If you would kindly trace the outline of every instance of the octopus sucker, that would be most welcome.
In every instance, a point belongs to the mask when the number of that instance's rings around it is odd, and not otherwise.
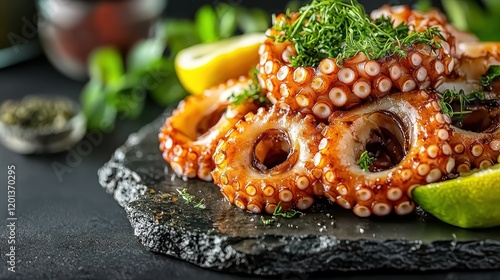
[[[500,151],[497,145],[500,140],[500,131],[492,133],[480,133],[468,131],[454,127],[453,128],[453,136],[449,143],[453,147],[456,163],[456,172],[466,172],[476,168],[481,169],[489,167],[497,163],[500,155]]]
[[[331,98],[331,110],[348,110],[366,101],[383,97],[393,91],[409,92],[418,89],[428,89],[435,85],[439,85],[446,75],[455,69],[455,62],[449,49],[450,43],[443,41],[448,48],[437,48],[433,46],[422,44],[417,44],[409,46],[404,49],[405,56],[400,56],[396,54],[375,59],[369,59],[365,54],[360,53],[339,63],[336,58],[326,58],[320,61],[317,66],[307,66],[293,67],[289,59],[283,59],[285,53],[297,55],[295,47],[290,41],[276,42],[273,35],[279,35],[281,32],[272,27],[268,32],[270,36],[262,45],[263,54],[261,64],[267,66],[264,70],[259,72],[259,80],[266,81],[262,84],[272,103],[285,103],[295,110],[311,111],[320,97],[325,96]],[[421,26],[416,30],[423,32],[428,29]],[[292,15],[290,20],[292,21],[298,15]],[[453,42],[453,36],[449,36],[449,41]],[[279,15],[278,20],[285,16]],[[287,89],[283,95],[283,88]],[[319,119],[325,119],[322,115]]]
[[[449,148],[453,154],[456,163],[454,171],[458,173],[465,172],[475,168],[483,169],[497,163],[500,155],[500,106],[497,97],[489,96],[482,100],[476,101],[475,104],[467,104],[464,108],[467,112],[466,114],[455,116],[451,119],[447,114],[445,121],[452,124],[453,133],[449,135]]]
[[[250,195],[260,201],[263,207],[251,207],[247,204],[242,206],[246,201],[240,200],[240,208],[259,213],[263,211],[271,214],[279,202],[285,211],[294,207],[303,210],[310,207],[314,201],[314,187],[319,178],[315,177],[313,158],[317,152],[320,141],[322,126],[317,124],[315,119],[311,114],[304,117],[290,110],[281,109],[277,106],[273,106],[268,110],[262,108],[255,114],[250,113],[242,120],[236,123],[235,127],[230,134],[221,139],[214,153],[214,158],[223,153],[225,161],[218,161],[212,174],[215,183],[222,186],[221,190],[224,196],[232,203],[233,197],[242,197]],[[235,185],[246,186],[245,188],[236,188]]]
[[[407,194],[410,187],[439,181],[451,172],[450,165],[454,164],[452,153],[446,154],[443,150],[452,131],[449,123],[433,121],[435,116],[440,113],[440,107],[427,105],[437,101],[437,96],[432,93],[418,91],[413,92],[393,94],[350,111],[333,120],[322,132],[321,146],[326,148],[319,150],[317,157],[322,159],[315,162],[323,171],[323,181],[326,193],[344,208],[354,209],[356,215],[364,217],[374,214],[380,216],[389,215],[393,210],[399,214],[408,214],[413,207]],[[357,164],[362,151],[367,151],[375,158],[369,170],[365,171]]]
[[[198,178],[208,181],[213,180],[226,200],[243,211],[273,214],[279,206],[284,212],[294,208],[305,212],[322,196],[361,217],[411,214],[417,205],[412,201],[412,191],[420,186],[458,177],[459,173],[492,166],[500,161],[500,105],[499,96],[500,82],[492,83],[484,97],[472,97],[473,102],[456,92],[445,94],[444,89],[458,88],[479,95],[479,78],[488,71],[490,65],[500,64],[500,43],[480,43],[473,36],[456,30],[440,12],[419,13],[406,6],[384,7],[373,12],[370,20],[355,1],[324,0],[315,2],[298,13],[276,15],[276,24],[266,32],[267,38],[258,51],[260,57],[254,79],[246,77],[231,80],[200,95],[186,98],[165,122],[159,134],[160,149],[174,173],[183,178]],[[307,34],[307,23],[318,30],[327,30],[336,23],[320,17],[326,11],[324,3],[335,5],[341,2],[344,14],[348,34],[353,28],[371,41],[365,44],[362,38],[339,38],[325,34]],[[228,96],[240,92],[246,99],[248,85],[254,86],[270,101],[265,105],[251,100],[238,106],[230,102]],[[371,25],[389,32],[389,38],[372,37]],[[345,34],[346,28],[335,26],[334,34]],[[367,20],[359,22],[348,17],[352,13]],[[455,111],[459,100],[461,112]],[[415,32],[420,32],[420,36],[410,36]]]
[[[246,102],[240,105],[234,105],[228,101],[230,96],[244,90],[252,83],[251,78],[242,77],[236,80],[230,80],[225,83],[205,91],[202,95],[189,97],[182,101],[163,125],[158,136],[163,157],[170,165],[175,174],[183,178],[197,178],[207,181],[212,181],[211,172],[214,167],[213,152],[218,141],[236,122],[249,112],[257,110],[257,105],[251,102]],[[215,158],[216,162],[223,159]]]
[[[434,66],[426,67],[430,74],[439,73],[444,73],[446,78],[455,79],[459,79],[464,82],[478,81],[481,76],[485,74],[491,65],[500,65],[500,42],[480,42],[475,35],[458,30],[448,22],[447,18],[442,13],[435,9],[422,13],[411,9],[407,6],[392,6],[384,5],[384,6],[372,12],[371,17],[375,19],[384,16],[389,17],[394,20],[394,24],[406,23],[415,30],[420,31],[433,27],[438,28],[442,36],[445,40],[440,42],[440,53],[447,57],[442,60],[433,61]],[[431,79],[434,84],[432,87],[436,89],[443,83],[442,79]],[[452,88],[452,86],[447,86],[443,88]],[[427,60],[423,60],[425,66]],[[420,61],[417,57],[416,61]]]

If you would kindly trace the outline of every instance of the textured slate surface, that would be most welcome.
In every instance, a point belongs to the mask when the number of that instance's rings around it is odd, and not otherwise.
[[[303,216],[290,219],[280,218],[271,225],[264,225],[260,215],[248,214],[224,202],[216,185],[196,180],[184,181],[175,177],[162,159],[158,147],[156,136],[164,115],[138,132],[130,136],[128,140],[98,172],[100,183],[125,210],[138,240],[150,251],[166,254],[208,268],[232,272],[266,275],[271,275],[289,272],[304,273],[322,271],[358,271],[363,270],[422,271],[476,269],[500,269],[500,228],[485,230],[464,230],[447,225],[422,212],[408,217],[396,217],[363,219],[355,217],[351,212],[325,202],[320,204]],[[196,197],[196,201],[205,198],[206,209],[198,209],[180,199],[176,190],[184,188]]]

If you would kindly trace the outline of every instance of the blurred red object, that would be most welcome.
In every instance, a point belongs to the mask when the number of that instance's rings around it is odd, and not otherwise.
[[[154,27],[166,4],[166,0],[43,0],[39,0],[40,19],[39,24],[39,35],[44,49],[52,64],[64,74],[75,79],[85,79],[87,75],[87,59],[92,50],[100,46],[116,46],[124,55],[133,44],[142,39],[150,37],[154,32]]]

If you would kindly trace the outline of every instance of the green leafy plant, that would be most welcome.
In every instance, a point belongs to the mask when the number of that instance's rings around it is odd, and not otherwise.
[[[365,171],[369,171],[369,169],[375,159],[375,158],[370,156],[368,151],[364,151],[360,156],[360,157],[358,161],[358,165]]]
[[[186,204],[191,204],[195,203],[193,207],[196,208],[201,209],[205,209],[206,207],[204,203],[205,199],[203,198],[198,202],[196,204],[195,200],[194,202],[195,196],[189,193],[188,193],[187,189],[176,189],[176,190],[181,198],[185,201]]]
[[[492,65],[494,66],[490,66],[487,73],[486,74],[482,76],[480,81],[482,86],[485,87],[490,87],[491,84],[500,78],[500,66],[496,65]]]
[[[292,15],[289,11],[286,16],[279,19],[275,18],[273,24],[276,29],[282,31],[282,35],[273,38],[278,42],[289,41],[293,43],[297,52],[297,56],[291,58],[292,66],[315,66],[324,58],[337,58],[338,64],[341,64],[343,60],[354,56],[359,53],[364,53],[369,59],[377,59],[383,56],[396,54],[402,57],[406,56],[405,48],[415,44],[425,44],[439,48],[442,37],[437,28],[430,28],[425,32],[410,31],[409,26],[403,23],[394,28],[391,19],[384,17],[372,21],[365,11],[362,5],[355,0],[315,0],[310,4],[300,8],[300,14],[296,20],[292,19]]]
[[[290,219],[298,215],[303,216],[301,215],[306,215],[305,214],[301,212],[294,209],[284,212],[282,207],[281,202],[279,202],[275,209],[275,210],[271,218],[266,218],[262,216],[261,219],[264,225],[270,225],[274,223],[279,216],[284,217],[282,218]]]
[[[475,34],[483,41],[500,41],[500,34],[498,31],[498,27],[497,23],[500,16],[500,1],[496,0],[482,0],[483,6],[477,0],[442,0],[441,2],[443,7],[451,22],[459,29],[471,32]]]
[[[256,101],[261,104],[264,104],[269,102],[268,98],[263,93],[258,81],[257,77],[258,73],[258,69],[253,69],[252,74],[253,79],[251,83],[241,92],[233,93],[229,96],[228,100],[235,105],[239,105],[249,101],[251,102]]]
[[[447,89],[443,93],[439,93],[440,98],[439,102],[441,106],[443,112],[451,117],[458,115],[463,115],[472,113],[472,111],[467,111],[465,108],[466,105],[470,104],[475,101],[480,100],[485,100],[485,93],[479,90],[476,90],[468,94],[463,90],[455,91],[457,90]],[[454,110],[453,103],[459,101],[459,106],[458,110]]]
[[[89,61],[90,80],[82,90],[81,101],[84,112],[88,120],[88,129],[111,130],[118,116],[125,118],[137,118],[142,113],[147,95],[159,105],[164,106],[177,102],[188,94],[181,84],[175,72],[174,61],[177,54],[183,49],[199,43],[209,43],[228,38],[240,32],[264,32],[268,27],[268,15],[260,9],[248,9],[227,4],[221,4],[215,7],[208,5],[201,7],[196,14],[194,21],[166,19],[156,32],[156,37],[138,42],[127,55],[125,62],[117,49],[113,47],[102,47],[95,50],[91,55]]]

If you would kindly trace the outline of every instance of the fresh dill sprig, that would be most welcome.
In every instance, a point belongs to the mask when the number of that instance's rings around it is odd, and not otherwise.
[[[261,221],[262,221],[264,225],[270,225],[274,223],[275,219],[275,217],[268,218],[264,218],[264,216],[261,216]]]
[[[194,204],[194,208],[205,209],[206,207],[204,203],[204,198],[202,198],[195,206]]]
[[[339,65],[346,59],[353,57],[359,53],[363,53],[370,59],[377,59],[384,56],[397,55],[401,57],[406,57],[405,48],[415,44],[426,44],[439,49],[442,38],[438,28],[430,28],[423,32],[411,31],[409,26],[403,23],[395,27],[390,18],[382,17],[374,21],[368,16],[362,5],[355,0],[313,0],[312,3],[301,8],[298,16],[289,12],[284,17],[274,18],[273,24],[275,29],[281,32],[281,35],[273,37],[275,41],[280,42],[289,41],[293,43],[298,55],[290,59],[294,67],[303,66],[317,66],[323,58],[336,58]]]
[[[288,210],[290,211],[283,212],[283,208],[282,207],[281,202],[279,202],[274,211],[273,216],[278,217],[276,216],[281,216],[288,219],[292,218],[297,215],[305,215],[305,214],[301,212],[294,209]]]
[[[232,93],[229,97],[229,101],[235,105],[240,105],[245,103],[246,102],[250,102],[257,101],[260,103],[265,103],[267,99],[262,95],[261,94],[261,90],[259,85],[255,83],[251,83],[247,88],[242,91]]]
[[[264,225],[270,225],[280,216],[285,218],[290,219],[296,216],[297,215],[306,215],[302,212],[298,211],[294,209],[284,212],[282,207],[281,202],[279,202],[275,209],[275,210],[272,217],[271,218],[267,218],[261,217],[261,219]]]
[[[365,171],[369,171],[369,168],[372,164],[375,159],[374,157],[369,156],[369,155],[368,151],[364,151],[361,155],[358,161],[358,165]]]
[[[448,116],[452,117],[456,115],[463,115],[467,114],[472,113],[472,111],[468,111],[464,108],[469,104],[477,100],[485,100],[485,93],[479,90],[475,90],[468,94],[462,89],[458,91],[451,89],[447,89],[442,93],[438,94],[440,98],[439,99],[439,103],[442,109],[443,113],[447,114]],[[459,105],[458,111],[454,110],[453,103],[458,101]]]
[[[182,199],[187,203],[185,204],[190,204],[193,200],[195,197],[187,192],[187,189],[181,189],[183,190],[176,189],[176,190],[179,194]]]
[[[480,82],[483,87],[488,87],[495,81],[500,78],[500,66],[498,65],[492,65],[494,66],[490,66],[486,74],[481,77]]]
[[[195,203],[194,198],[195,200],[195,196],[188,193],[186,188],[181,190],[177,189],[176,190],[179,194],[179,195],[185,202],[187,204]],[[204,203],[204,198],[203,198],[193,206],[195,207],[193,208],[203,209],[207,208],[206,207]]]
[[[255,68],[252,72],[252,76],[253,78],[251,83],[243,90],[238,92],[234,92],[229,96],[228,100],[235,105],[240,105],[246,102],[252,102],[256,101],[261,104],[264,104],[268,102],[268,100],[262,93],[261,88],[257,79],[258,70]]]

